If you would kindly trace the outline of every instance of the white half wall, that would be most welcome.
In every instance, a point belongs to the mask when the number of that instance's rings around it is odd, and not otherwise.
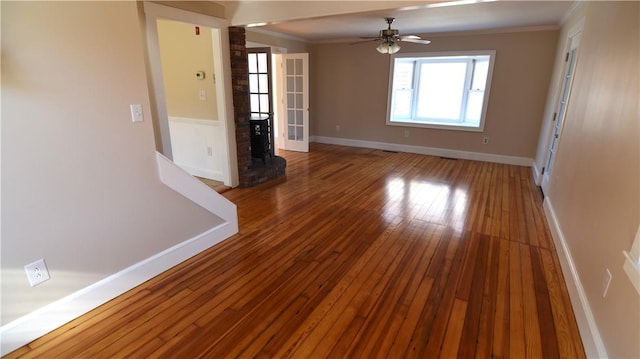
[[[234,204],[177,166],[161,154],[156,153],[158,172],[161,182],[173,190],[217,216],[221,218],[223,222],[196,236],[147,258],[84,288],[17,319],[1,327],[0,332],[1,344],[0,355],[4,355],[46,334],[154,277],[176,265],[223,241],[238,232],[237,208]]]
[[[219,121],[176,117],[169,116],[169,125],[173,158],[175,163],[192,175],[219,181],[224,183],[226,177],[224,172],[225,157],[226,153],[224,148],[225,140],[225,134]]]

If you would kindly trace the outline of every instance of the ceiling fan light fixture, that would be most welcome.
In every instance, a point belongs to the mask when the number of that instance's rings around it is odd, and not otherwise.
[[[381,43],[376,49],[379,53],[383,54],[387,54],[389,51],[389,46],[385,43]]]
[[[396,43],[398,42],[382,42],[376,49],[379,53],[384,54],[393,54],[397,53],[400,49],[401,47]]]
[[[401,47],[399,46],[397,42],[394,42],[389,45],[389,49],[388,53],[390,54],[394,54],[398,52],[399,51]]]

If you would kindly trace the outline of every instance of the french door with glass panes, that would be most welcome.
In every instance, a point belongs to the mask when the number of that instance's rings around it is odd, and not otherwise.
[[[283,54],[284,80],[284,95],[285,120],[282,128],[283,140],[282,138],[283,149],[302,152],[309,152],[309,120],[308,97],[308,53],[299,53],[297,54]]]

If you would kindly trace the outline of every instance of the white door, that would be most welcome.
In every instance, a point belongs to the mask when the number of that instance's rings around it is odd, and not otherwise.
[[[571,38],[570,48],[566,55],[564,76],[561,89],[560,98],[557,108],[557,110],[554,114],[552,134],[550,142],[547,162],[543,170],[544,171],[541,186],[544,193],[547,194],[549,182],[557,152],[568,103],[570,96],[571,86],[575,70],[580,32]]]
[[[308,100],[308,53],[300,53],[298,54],[283,54],[282,56],[284,71],[284,91],[285,95],[283,100],[285,111],[283,125],[279,127],[282,134],[282,141],[283,149],[292,151],[309,152],[309,123]]]

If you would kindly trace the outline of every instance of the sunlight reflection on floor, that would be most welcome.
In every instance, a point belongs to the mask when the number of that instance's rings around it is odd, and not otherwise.
[[[419,180],[410,180],[407,186],[407,181],[401,178],[395,177],[386,181],[386,198],[383,210],[384,216],[389,219],[397,216],[449,226],[458,232],[464,230],[468,212],[468,195],[465,189],[458,188],[452,189],[450,185]]]

